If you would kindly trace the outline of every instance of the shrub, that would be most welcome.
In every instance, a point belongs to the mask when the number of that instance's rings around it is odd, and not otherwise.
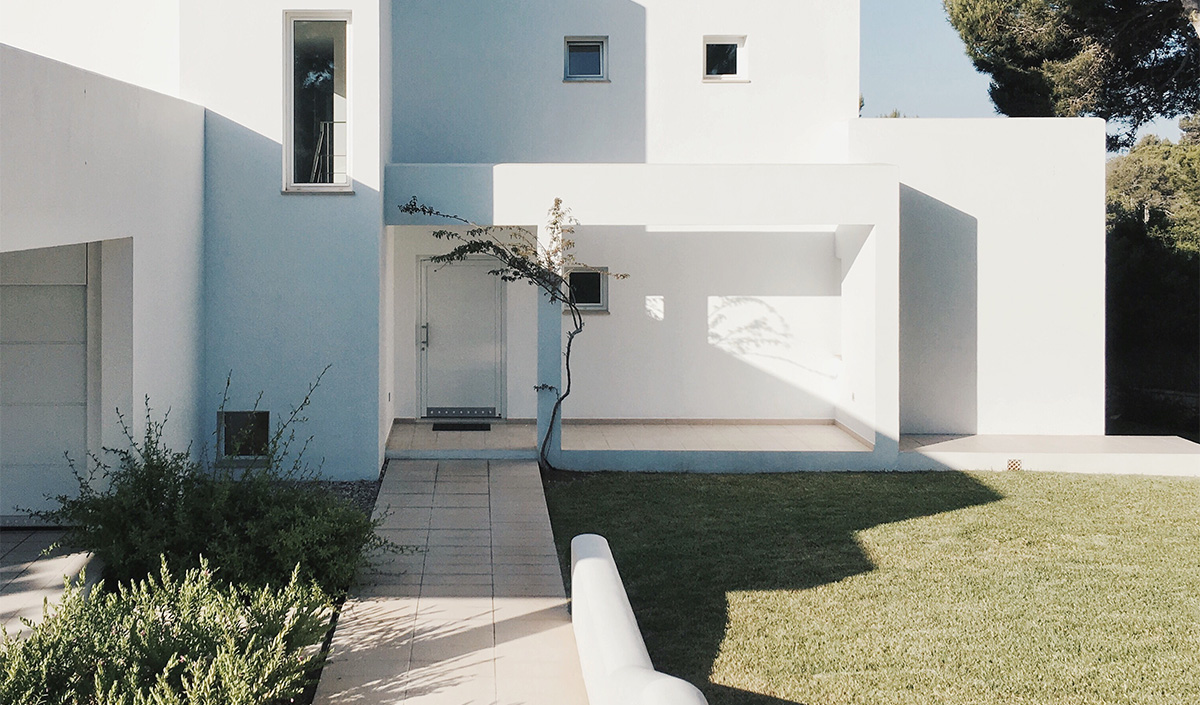
[[[136,441],[122,418],[130,448],[108,451],[116,455],[116,467],[103,466],[97,459],[89,472],[75,471],[80,490],[77,497],[57,496],[58,509],[39,515],[67,528],[62,542],[91,551],[103,561],[109,582],[135,580],[154,572],[163,558],[176,569],[196,568],[203,555],[226,581],[258,585],[286,583],[295,568],[302,579],[312,579],[333,596],[346,591],[367,550],[389,546],[375,534],[375,524],[362,510],[311,481],[312,475],[297,457],[288,467],[281,462],[291,438],[289,426],[298,419],[295,412],[275,433],[264,456],[245,466],[204,467],[187,453],[167,449],[162,436],[167,417],[154,419],[147,399],[146,428],[141,441]]]
[[[170,704],[259,705],[288,702],[302,692],[310,673],[322,659],[319,648],[333,608],[326,594],[296,573],[280,588],[227,585],[217,580],[205,560],[179,580],[173,577],[163,559],[158,575],[116,587],[116,591],[86,590],[82,581],[68,582],[61,602],[23,639],[0,636],[0,703],[95,703],[99,705]]]

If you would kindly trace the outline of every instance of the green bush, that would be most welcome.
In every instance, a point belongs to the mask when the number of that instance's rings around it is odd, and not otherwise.
[[[311,671],[321,662],[320,646],[333,608],[327,596],[316,586],[294,574],[281,588],[236,586],[217,581],[205,560],[180,579],[173,578],[164,559],[157,576],[118,586],[116,591],[86,590],[80,582],[69,583],[60,603],[23,639],[0,637],[0,702],[33,705],[44,703],[94,703],[98,705],[187,704],[194,705],[259,705],[289,702],[303,691]]]
[[[189,454],[168,449],[162,437],[166,419],[154,420],[147,402],[146,429],[139,443],[126,428],[130,448],[110,451],[116,455],[116,467],[103,466],[97,461],[89,473],[76,472],[80,491],[77,497],[58,496],[58,509],[39,515],[66,528],[63,543],[91,551],[102,560],[109,582],[135,580],[155,572],[163,557],[174,569],[196,568],[203,555],[226,581],[256,585],[284,584],[296,568],[301,579],[314,580],[327,592],[336,596],[347,589],[367,550],[388,545],[374,533],[375,523],[362,510],[315,483],[298,459],[287,467],[279,460],[286,455],[286,423],[274,434],[266,454],[248,465],[208,468],[194,461]]]

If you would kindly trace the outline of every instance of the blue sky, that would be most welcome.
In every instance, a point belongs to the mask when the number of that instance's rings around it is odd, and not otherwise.
[[[992,117],[995,113],[987,93],[988,77],[976,72],[966,55],[960,38],[947,21],[941,0],[861,0],[861,91],[864,100],[863,117],[876,117],[890,113],[894,108],[909,117]],[[1148,130],[1176,140],[1179,134],[1175,119],[1152,124]]]

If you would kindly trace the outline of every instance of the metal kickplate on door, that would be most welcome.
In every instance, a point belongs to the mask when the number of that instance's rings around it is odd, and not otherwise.
[[[450,417],[461,418],[480,418],[487,417],[494,418],[498,417],[495,407],[428,407],[426,416],[442,418]]]

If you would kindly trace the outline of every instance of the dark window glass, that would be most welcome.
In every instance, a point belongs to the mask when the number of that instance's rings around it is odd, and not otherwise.
[[[222,454],[227,457],[249,457],[266,455],[270,437],[269,422],[269,411],[243,411],[241,412],[223,412],[221,416],[222,432]]]
[[[293,23],[294,72],[293,102],[294,184],[345,183],[345,146],[346,80],[345,71],[346,49],[346,21],[306,21],[298,20]]]
[[[568,44],[568,77],[582,77],[597,78],[603,76],[602,63],[602,48],[599,42],[577,42]]]
[[[706,45],[706,75],[716,76],[721,75],[737,75],[737,53],[738,45],[731,43],[711,43]]]
[[[602,274],[599,272],[583,271],[569,273],[569,282],[571,293],[577,305],[590,305],[597,306],[602,304],[601,281]]]

